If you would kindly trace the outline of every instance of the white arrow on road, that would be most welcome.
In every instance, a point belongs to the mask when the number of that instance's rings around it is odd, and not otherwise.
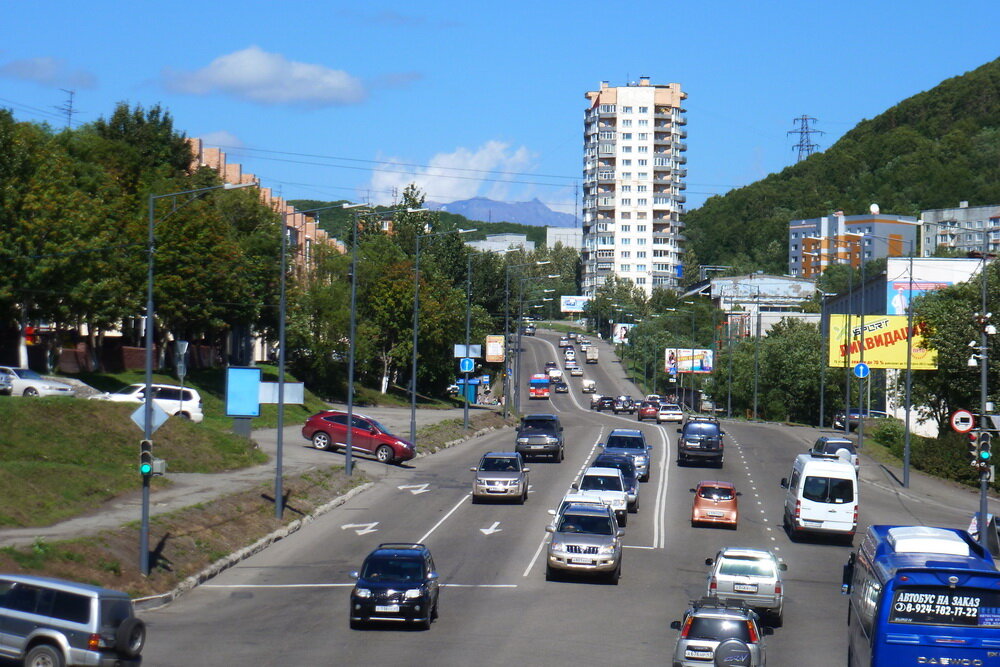
[[[372,523],[360,524],[347,524],[341,526],[342,530],[349,529],[355,529],[356,535],[362,535],[378,531],[376,527],[380,522],[370,522]]]
[[[485,535],[489,535],[493,534],[497,532],[501,532],[502,529],[499,528],[500,522],[496,521],[492,526],[488,528],[483,528],[479,530]]]
[[[396,487],[400,490],[410,490],[411,494],[417,495],[428,491],[429,483],[418,485],[403,485]]]

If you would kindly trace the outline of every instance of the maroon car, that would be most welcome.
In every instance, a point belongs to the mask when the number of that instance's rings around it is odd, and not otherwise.
[[[372,455],[381,463],[397,463],[415,458],[415,445],[394,435],[375,419],[361,414],[353,414],[352,451]],[[308,418],[302,430],[303,436],[312,443],[315,448],[323,450],[346,449],[347,427],[347,413],[339,411],[323,411]]]
[[[656,420],[659,408],[659,403],[644,401],[640,405],[637,411],[637,420],[642,421],[645,419],[649,419]]]

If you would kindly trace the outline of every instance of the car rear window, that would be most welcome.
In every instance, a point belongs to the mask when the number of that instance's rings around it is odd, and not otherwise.
[[[722,641],[728,639],[736,639],[746,642],[750,640],[747,622],[743,620],[705,617],[695,616],[688,630],[687,639],[696,639]]]
[[[583,491],[591,490],[606,491],[623,491],[621,481],[619,477],[613,477],[609,475],[585,475],[579,488]]]
[[[624,457],[620,459],[607,459],[599,457],[594,460],[593,465],[599,467],[617,468],[622,472],[624,476],[630,478],[636,476],[635,468],[630,457]]]
[[[851,454],[855,454],[856,452],[854,443],[849,441],[829,441],[819,445],[819,448],[822,453],[829,454],[835,454],[840,449],[847,449]]]
[[[854,484],[852,479],[811,476],[806,476],[803,488],[803,498],[815,502],[837,504],[851,502],[854,498]]]
[[[606,448],[633,449],[644,449],[643,438],[632,436],[613,435],[608,437],[606,444]]]
[[[702,436],[715,437],[719,435],[719,427],[712,423],[700,422],[691,422],[684,426],[684,435],[697,435]]]
[[[734,493],[732,489],[724,487],[704,486],[700,488],[698,495],[703,498],[715,500],[730,500],[734,498]]]
[[[719,567],[719,573],[723,575],[739,576],[775,577],[774,564],[768,561],[756,558],[724,557],[721,561]]]
[[[101,599],[100,603],[101,615],[101,626],[107,628],[116,628],[126,619],[132,616],[132,609],[131,604],[128,600],[122,599]]]

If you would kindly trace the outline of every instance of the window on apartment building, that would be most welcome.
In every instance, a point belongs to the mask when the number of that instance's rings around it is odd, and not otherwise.
[[[631,185],[624,185],[620,186],[620,191],[623,192],[631,192]]]
[[[798,249],[798,245],[796,244],[792,244],[791,250],[793,251],[797,251]]]
[[[649,160],[645,159],[639,159],[637,164],[641,167],[646,166],[647,166]]]
[[[620,258],[623,259],[629,259],[630,257],[630,251],[621,251],[620,254]]]
[[[639,109],[639,113],[647,113],[649,112],[649,108],[646,106],[640,106]]]
[[[648,186],[646,185],[638,185],[637,188],[637,192],[646,192]]]
[[[643,141],[648,140],[649,135],[647,134],[649,133],[638,133],[637,138],[638,140]]]
[[[648,229],[646,225],[637,225],[637,232],[644,232]]]
[[[632,113],[634,109],[630,106],[623,106],[621,110],[622,113]]]
[[[637,264],[636,267],[636,271],[639,272],[644,272],[648,269],[646,267],[647,265],[645,264]]]
[[[629,245],[631,240],[628,238],[620,238],[620,243],[622,246]]]
[[[601,104],[598,110],[602,113],[615,113],[615,105],[611,104]]]
[[[641,127],[648,127],[648,120],[646,119],[639,119],[638,122],[638,126]]]
[[[637,245],[646,245],[646,243],[647,239],[643,238],[637,238],[636,241]]]
[[[648,204],[648,199],[646,198],[638,198],[637,201],[637,205],[640,206],[647,206]]]
[[[631,232],[630,225],[621,225],[620,227],[620,231],[623,232]]]
[[[797,239],[798,237],[798,233],[796,232],[792,232],[791,234],[791,238],[793,239]]]
[[[631,199],[629,198],[624,198],[622,199],[621,200],[621,205],[624,206],[631,206]]]
[[[615,133],[612,131],[602,131],[599,135],[600,139],[609,140],[613,140],[615,137]]]
[[[632,140],[632,133],[630,132],[622,132],[619,137],[623,140]]]
[[[645,285],[646,283],[646,278],[644,277],[636,277],[634,282],[638,285]]]
[[[623,119],[621,122],[622,127],[631,127],[632,125],[632,120],[630,119]]]
[[[628,272],[632,269],[630,264],[621,264],[620,267],[620,271],[623,272]]]
[[[630,146],[622,146],[622,152],[625,153],[631,153],[632,151],[632,147]]]
[[[645,258],[646,256],[646,251],[637,251],[636,253],[636,257],[639,258]]]
[[[669,202],[669,198],[667,197],[654,197],[654,204],[668,204]]]
[[[670,271],[669,264],[663,263],[654,263],[653,267],[655,271]]]
[[[622,166],[627,167],[632,165],[632,160],[630,159],[623,159],[621,163]]]
[[[643,145],[641,145],[637,147],[637,152],[640,153],[649,153],[648,148],[650,147]]]
[[[621,176],[621,180],[631,180],[632,178],[632,172],[622,172]]]
[[[636,215],[636,219],[643,220],[647,219],[647,213],[645,212],[637,212]]]
[[[631,219],[631,212],[622,212],[620,215],[620,219],[626,220],[627,219]]]

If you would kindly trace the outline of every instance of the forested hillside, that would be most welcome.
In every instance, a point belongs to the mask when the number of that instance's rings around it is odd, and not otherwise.
[[[873,119],[862,121],[828,149],[751,185],[712,198],[686,216],[688,247],[701,264],[731,265],[740,270],[760,269],[783,274],[786,269],[786,233],[789,220],[816,217],[842,209],[848,215],[867,213],[870,203],[878,203],[883,213],[916,216],[923,209],[954,207],[962,200],[973,206],[1000,203],[1000,58],[907,99]]]

